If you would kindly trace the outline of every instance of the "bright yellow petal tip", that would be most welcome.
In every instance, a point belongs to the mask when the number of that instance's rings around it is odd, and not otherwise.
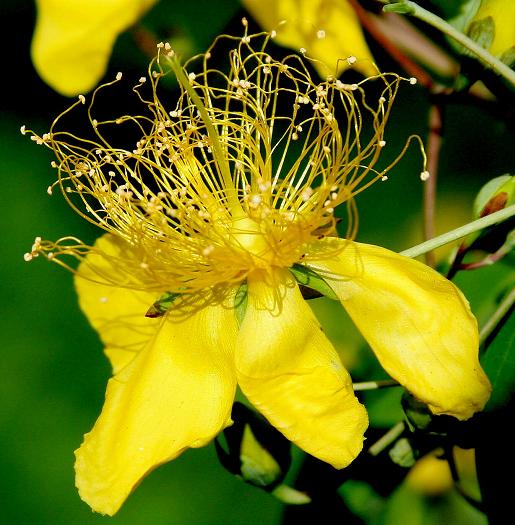
[[[434,414],[446,414],[465,420],[483,408],[490,395],[491,385],[479,363],[477,323],[464,296],[455,285],[426,265],[380,247],[337,239],[327,239],[318,243],[326,250],[329,245],[340,246],[341,252],[334,257],[312,263],[312,267],[323,275],[339,297],[343,305],[373,350],[386,371],[429,407]],[[317,250],[312,247],[312,258]]]
[[[87,92],[96,86],[104,74],[116,37],[133,24],[157,0],[36,0],[37,10],[37,19],[31,49],[32,57],[35,68],[44,81],[61,94],[71,96]]]
[[[100,267],[106,276],[116,272],[116,267],[101,259],[97,253],[91,252],[80,265],[76,281],[81,305],[108,348],[115,349],[110,355],[116,373],[108,383],[103,410],[90,433],[86,434],[83,444],[76,452],[76,484],[82,499],[98,512],[111,515],[115,513],[135,486],[149,471],[180,454],[187,448],[203,446],[229,424],[236,383],[233,360],[234,343],[236,338],[236,322],[233,311],[220,304],[207,306],[193,302],[177,306],[172,313],[161,319],[145,318],[145,293],[91,282],[86,278],[97,277]],[[120,250],[120,242],[114,242],[111,236],[104,236],[95,244],[95,249],[102,250],[107,257]],[[98,303],[98,293],[104,294],[108,301]]]
[[[351,5],[345,0],[336,2],[332,0],[242,0],[244,5],[256,21],[267,31],[276,31],[275,39],[277,43],[297,51],[301,50],[314,60],[313,64],[322,78],[334,73],[338,68],[339,73],[351,65],[366,76],[376,74],[377,70],[373,65],[373,58],[366,42],[357,16]]]

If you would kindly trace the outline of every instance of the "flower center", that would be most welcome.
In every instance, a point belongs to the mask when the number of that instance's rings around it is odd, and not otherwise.
[[[260,224],[248,216],[243,217],[234,220],[232,231],[232,237],[238,247],[239,246],[254,258],[258,260],[270,256],[268,243],[266,238],[261,229]]]

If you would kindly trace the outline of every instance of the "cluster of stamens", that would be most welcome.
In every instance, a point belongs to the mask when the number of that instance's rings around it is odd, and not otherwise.
[[[286,268],[309,255],[309,243],[323,235],[336,235],[334,210],[344,202],[349,206],[348,236],[354,236],[356,223],[352,197],[377,180],[386,180],[386,171],[398,161],[403,152],[386,169],[373,169],[385,144],[385,125],[401,79],[395,75],[378,74],[357,84],[346,84],[332,75],[322,82],[315,81],[305,60],[294,54],[278,62],[266,50],[271,34],[247,35],[240,37],[220,37],[207,52],[181,66],[169,44],[159,43],[157,56],[134,90],[147,109],[147,115],[118,117],[105,122],[92,117],[92,104],[87,110],[93,138],[82,138],[57,128],[62,116],[55,120],[49,132],[41,137],[31,131],[31,139],[52,149],[58,158],[51,163],[58,173],[58,180],[47,190],[50,195],[58,185],[67,201],[80,215],[125,242],[130,248],[118,264],[126,286],[173,290],[194,290],[219,284],[240,281],[252,270],[281,266]],[[29,260],[41,253],[67,267],[63,254],[81,259],[94,249],[73,238],[65,238],[53,243],[39,239],[24,259]],[[170,108],[157,95],[160,78],[175,73],[181,90],[177,102]],[[130,148],[110,145],[108,126],[126,126],[138,130],[140,137]],[[222,38],[233,43],[227,72],[212,67],[210,62],[221,59],[217,45]],[[381,83],[380,98],[374,107],[368,102],[362,85],[371,80]],[[366,121],[373,131],[370,141],[363,145],[360,136]],[[86,103],[84,95],[68,110]],[[119,73],[109,85],[121,80]]]

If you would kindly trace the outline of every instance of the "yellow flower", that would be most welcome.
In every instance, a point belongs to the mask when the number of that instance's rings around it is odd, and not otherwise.
[[[451,490],[454,486],[454,484],[450,469],[449,464],[445,459],[441,459],[442,451],[438,449],[418,459],[414,466],[413,466],[405,480],[408,486],[417,492],[432,497],[439,496]]]
[[[494,38],[489,50],[494,56],[499,56],[509,49],[515,47],[515,2],[512,0],[483,0],[472,22],[478,22],[490,16],[494,23]]]
[[[148,110],[145,116],[123,116],[111,121],[97,121],[89,108],[92,135],[83,139],[58,128],[58,118],[48,134],[31,138],[50,147],[57,155],[58,184],[74,210],[107,232],[91,247],[72,237],[53,242],[37,239],[26,260],[40,254],[68,268],[65,255],[79,258],[76,285],[81,306],[102,339],[114,370],[100,417],[76,453],[76,478],[81,497],[95,510],[112,515],[148,471],[191,448],[203,446],[228,425],[236,384],[271,424],[302,449],[339,469],[349,464],[361,450],[367,422],[366,411],[354,395],[351,379],[300,291],[297,280],[322,287],[341,301],[389,373],[436,412],[464,419],[483,407],[491,389],[477,359],[478,339],[476,323],[463,296],[454,285],[425,265],[376,246],[352,242],[356,226],[353,196],[385,175],[373,168],[383,150],[386,121],[402,78],[380,74],[351,86],[331,77],[321,82],[313,81],[298,54],[276,61],[267,51],[268,34],[220,38],[209,50],[181,67],[169,45],[160,44],[157,58],[135,89]],[[173,71],[182,90],[176,104],[158,99],[158,79]],[[334,209],[345,202],[348,207],[349,239],[337,239]],[[131,151],[112,144],[122,131],[138,140]],[[376,102],[366,96],[363,86],[372,80],[378,93]],[[225,73],[211,65],[227,57],[231,65]],[[366,141],[360,134],[367,121],[372,132]],[[82,95],[72,108],[86,102]]]
[[[37,19],[32,44],[32,57],[35,68],[44,81],[61,94],[71,96],[86,92],[96,86],[104,74],[116,37],[134,23],[157,0],[36,0],[37,10]]]
[[[313,64],[322,78],[326,77],[329,71],[334,72],[338,63],[338,73],[350,65],[365,75],[372,75],[376,73],[373,63],[373,58],[366,42],[357,16],[350,3],[346,0],[242,0],[243,4],[255,20],[267,31],[277,30],[276,42],[295,51],[305,50],[306,55],[316,60]]]

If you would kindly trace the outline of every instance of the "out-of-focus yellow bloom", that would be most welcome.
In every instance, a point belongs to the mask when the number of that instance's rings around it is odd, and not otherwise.
[[[429,496],[436,496],[441,495],[452,489],[454,485],[449,465],[447,461],[437,457],[437,453],[441,454],[441,450],[437,452],[429,454],[419,459],[412,468],[406,478],[406,483],[416,491]]]
[[[64,95],[71,96],[86,92],[95,87],[104,74],[116,37],[134,23],[157,0],[36,0],[37,10],[37,19],[32,44],[32,59],[38,74],[54,89]]]
[[[91,247],[72,237],[53,242],[37,239],[27,260],[39,254],[66,267],[66,255],[80,259],[76,282],[81,307],[102,338],[116,375],[109,381],[103,411],[76,454],[76,478],[81,497],[100,513],[114,514],[145,473],[189,448],[203,446],[228,425],[236,384],[268,421],[302,449],[339,469],[349,464],[361,450],[367,419],[366,411],[354,395],[351,379],[302,295],[296,279],[324,282],[329,294],[339,298],[389,373],[439,414],[449,414],[464,420],[483,407],[491,387],[479,364],[477,325],[463,296],[453,284],[425,265],[387,250],[352,241],[355,231],[353,196],[386,174],[373,169],[385,145],[384,130],[401,78],[392,74],[376,75],[373,80],[379,90],[379,101],[361,104],[367,79],[351,86],[331,77],[321,82],[312,80],[303,58],[293,54],[278,62],[266,50],[270,35],[245,36],[223,38],[223,52],[216,43],[205,53],[181,67],[169,45],[160,44],[158,56],[136,89],[146,104],[146,116],[124,116],[105,122],[95,120],[90,107],[89,116],[96,141],[58,130],[59,118],[46,135],[31,137],[54,150],[62,194],[77,212],[107,232]],[[182,90],[176,103],[164,102],[157,97],[159,79],[172,70]],[[137,143],[129,150],[113,145],[107,134],[114,125],[139,132]],[[349,213],[348,239],[337,238],[335,208],[346,202]],[[210,60],[227,56],[230,63],[225,72],[214,69]],[[365,140],[359,135],[366,120],[374,133]],[[151,319],[144,317],[150,306],[164,315]]]
[[[405,481],[408,486],[420,493],[431,497],[442,495],[454,489],[455,483],[453,479],[448,461],[444,459],[440,459],[443,454],[443,449],[438,449],[419,459],[410,471]],[[474,449],[462,449],[458,447],[453,447],[454,467],[455,467],[459,484],[464,491],[472,497],[476,499],[480,499],[480,492],[475,465],[475,453]]]
[[[372,64],[373,60],[356,14],[351,5],[345,0],[242,0],[243,4],[259,24],[268,31],[277,30],[276,42],[297,51],[304,49],[307,56],[316,60],[314,65],[322,78],[335,71],[338,62],[340,72],[351,65],[365,75],[372,75],[377,72]],[[343,59],[354,57],[358,60],[354,63],[352,58],[348,61]]]
[[[515,2],[512,0],[482,0],[481,5],[472,22],[479,21],[488,17],[492,17],[495,29],[494,38],[490,50],[493,55],[500,56],[511,47],[515,47]]]

